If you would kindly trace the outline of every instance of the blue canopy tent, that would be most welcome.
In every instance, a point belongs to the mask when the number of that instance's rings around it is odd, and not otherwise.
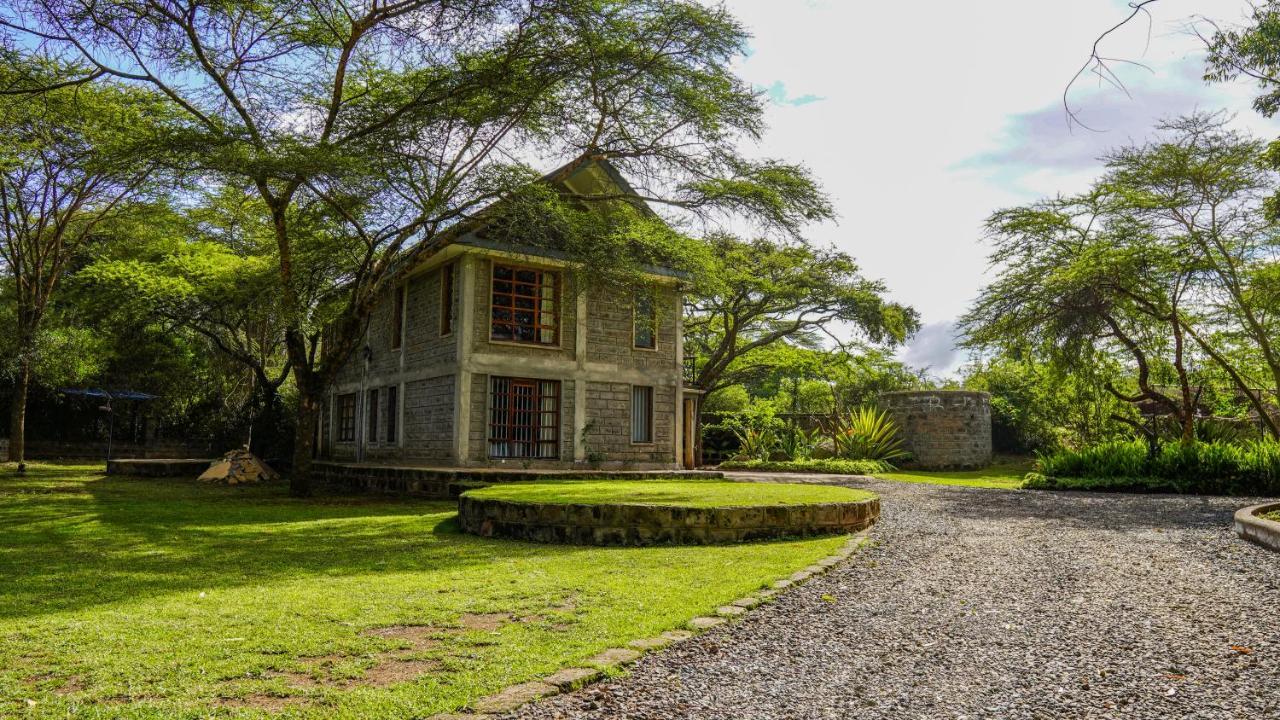
[[[90,398],[106,402],[97,409],[107,412],[108,418],[107,449],[107,459],[111,460],[113,443],[115,414],[112,401],[121,401],[146,402],[155,399],[159,396],[132,390],[109,390],[97,388],[59,388],[58,392],[66,396]]]

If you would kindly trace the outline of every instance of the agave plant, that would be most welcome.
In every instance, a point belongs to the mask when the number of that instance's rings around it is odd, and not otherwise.
[[[855,460],[874,460],[889,462],[906,458],[910,454],[904,449],[897,424],[887,412],[871,407],[864,407],[839,416],[835,421],[832,434],[835,447],[835,454],[839,457]]]
[[[821,433],[819,429],[808,431],[793,424],[779,438],[778,449],[791,460],[807,460],[811,458],[821,438]]]
[[[760,428],[746,427],[741,429],[734,429],[733,431],[739,443],[740,449],[733,459],[755,459],[767,462],[778,445],[778,439],[772,428]]]

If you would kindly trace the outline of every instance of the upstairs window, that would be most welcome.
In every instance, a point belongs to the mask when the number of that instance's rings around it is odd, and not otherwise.
[[[655,349],[657,332],[656,309],[653,293],[646,291],[640,291],[635,294],[633,302],[633,347],[644,349]]]
[[[495,340],[547,345],[558,344],[558,273],[531,268],[499,265],[494,264],[492,280],[492,298],[491,339]]]
[[[405,313],[405,287],[397,287],[394,292],[391,335],[391,346],[393,350],[401,348],[403,340]]]
[[[440,320],[440,336],[450,335],[453,329],[453,323],[455,284],[455,264],[451,263],[444,266],[441,271],[441,297]]]
[[[338,426],[337,438],[339,442],[351,442],[355,440],[356,415],[356,395],[353,393],[339,396],[337,400]]]

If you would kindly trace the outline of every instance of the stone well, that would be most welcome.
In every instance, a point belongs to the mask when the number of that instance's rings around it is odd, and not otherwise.
[[[913,458],[903,466],[927,470],[979,469],[990,464],[992,455],[992,438],[990,396],[986,392],[955,390],[890,391],[879,396],[879,406],[890,413],[901,429],[906,448]]]
[[[459,522],[465,532],[483,536],[551,543],[603,545],[704,544],[729,543],[788,537],[851,533],[866,529],[879,518],[880,499],[801,505],[771,506],[698,507],[628,504],[568,504],[525,502],[470,497],[465,493],[459,497]]]

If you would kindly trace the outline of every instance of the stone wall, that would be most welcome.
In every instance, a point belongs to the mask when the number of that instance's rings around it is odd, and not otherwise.
[[[987,466],[991,462],[992,451],[990,396],[986,392],[964,391],[900,391],[881,394],[879,406],[888,411],[900,427],[906,448],[913,458],[903,466],[931,470],[975,469]]]
[[[473,498],[464,493],[459,499],[459,521],[463,531],[486,537],[501,537],[539,542],[602,545],[703,544],[742,542],[776,538],[859,532],[873,524],[881,514],[879,500],[875,498],[857,502],[816,504],[792,506],[695,508],[691,507],[612,504],[594,505],[514,502]]]
[[[653,443],[633,444],[631,423],[632,385],[625,383],[610,383],[588,382],[586,393],[586,414],[589,430],[585,435],[588,453],[602,453],[605,461],[638,464],[671,464],[674,452],[674,432],[675,388],[667,386],[654,386],[654,418]]]

